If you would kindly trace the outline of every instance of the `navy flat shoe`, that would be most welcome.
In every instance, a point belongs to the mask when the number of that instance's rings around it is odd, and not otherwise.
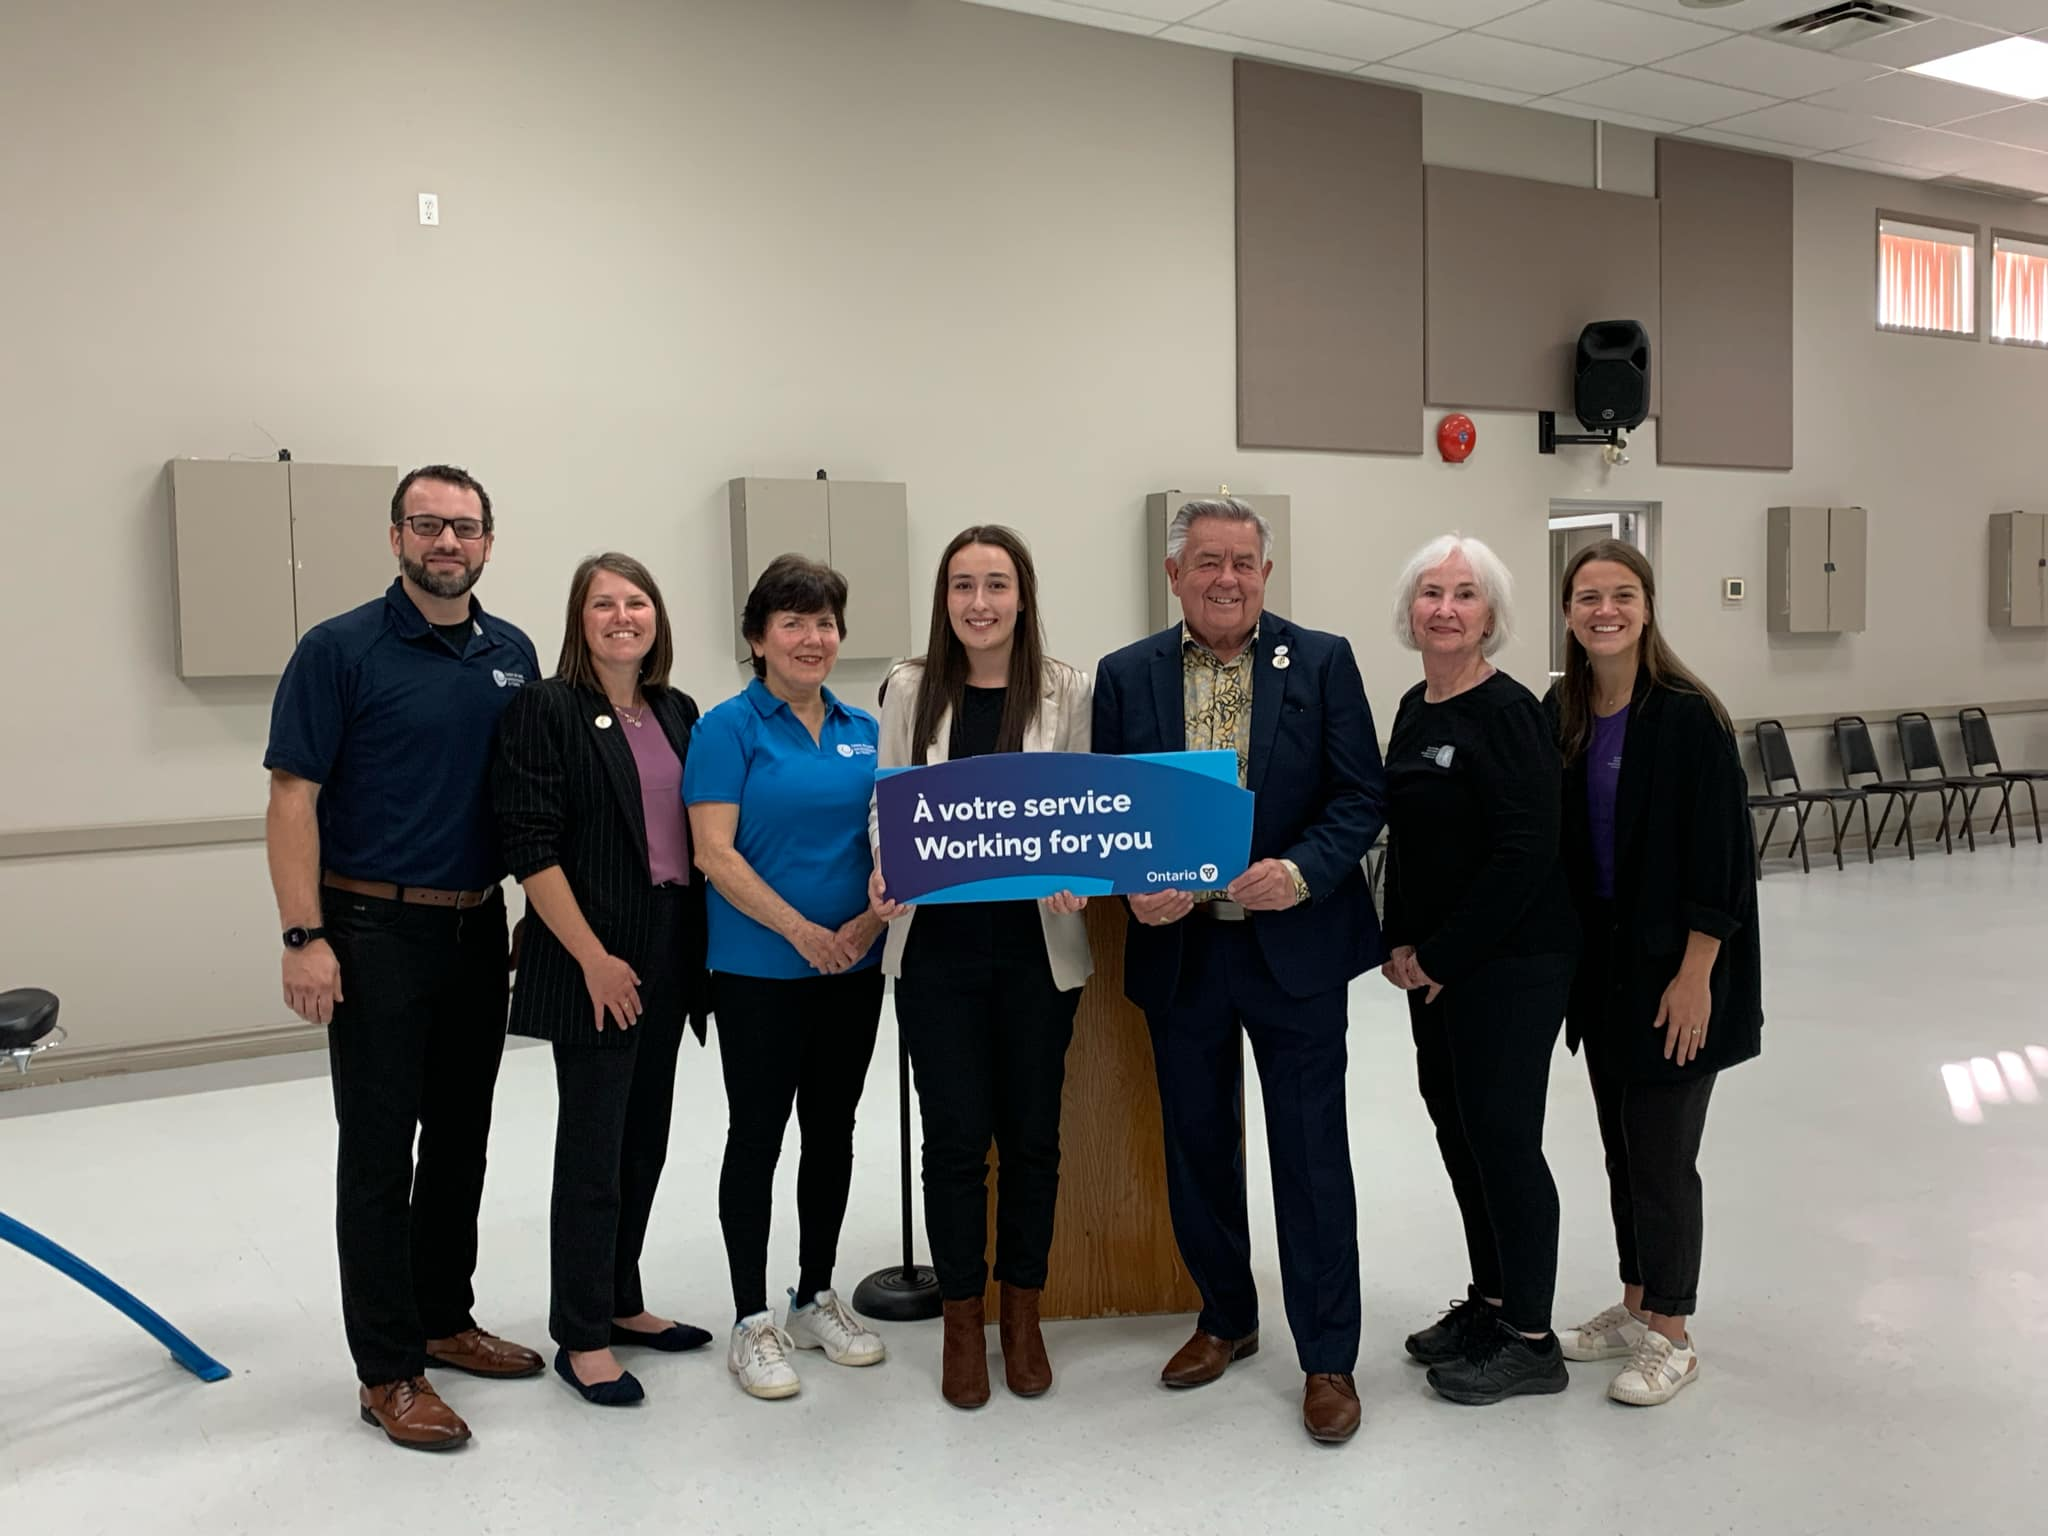
[[[703,1329],[680,1322],[657,1334],[627,1329],[613,1322],[611,1326],[610,1344],[615,1347],[627,1346],[644,1347],[667,1353],[681,1353],[701,1348],[712,1342],[712,1335]]]
[[[632,1373],[625,1373],[615,1380],[592,1385],[583,1383],[576,1375],[566,1348],[559,1348],[553,1362],[556,1373],[588,1403],[606,1407],[623,1407],[640,1403],[645,1397],[644,1389]]]

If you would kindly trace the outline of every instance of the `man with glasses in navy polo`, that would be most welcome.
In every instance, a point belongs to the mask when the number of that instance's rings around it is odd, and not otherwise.
[[[537,654],[524,632],[483,612],[470,595],[493,551],[491,498],[464,469],[434,464],[406,474],[391,500],[390,546],[400,573],[382,597],[315,627],[303,636],[278,686],[265,765],[272,775],[267,820],[268,860],[282,923],[284,999],[301,1018],[327,1027],[337,1127],[337,1227],[344,1323],[360,1382],[361,1417],[403,1448],[442,1451],[467,1442],[471,1432],[424,1377],[428,1363],[490,1378],[539,1374],[542,1357],[479,1329],[470,1311],[491,1104],[507,1026],[507,935],[502,862],[486,789],[497,723],[514,690],[538,674]]]

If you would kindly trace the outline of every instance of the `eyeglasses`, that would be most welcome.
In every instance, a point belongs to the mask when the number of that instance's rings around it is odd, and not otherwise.
[[[432,515],[412,515],[401,520],[415,536],[425,540],[437,539],[445,528],[451,528],[459,541],[471,542],[483,538],[487,531],[485,523],[477,518],[458,518],[450,519]]]

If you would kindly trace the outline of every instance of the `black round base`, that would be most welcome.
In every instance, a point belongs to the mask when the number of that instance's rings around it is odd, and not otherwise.
[[[852,1299],[854,1309],[863,1316],[880,1321],[907,1322],[930,1320],[941,1316],[943,1307],[935,1272],[927,1266],[906,1267],[898,1265],[871,1274],[858,1285]]]

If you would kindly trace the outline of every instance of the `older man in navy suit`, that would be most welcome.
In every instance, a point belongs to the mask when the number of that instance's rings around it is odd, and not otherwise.
[[[1242,1038],[1250,1037],[1264,1094],[1286,1312],[1306,1379],[1303,1424],[1317,1441],[1348,1441],[1361,1418],[1353,1377],[1360,1330],[1359,1261],[1345,1103],[1347,983],[1382,960],[1378,927],[1361,863],[1383,824],[1382,764],[1358,668],[1345,638],[1300,627],[1261,609],[1270,563],[1270,527],[1242,500],[1194,499],[1179,509],[1169,534],[1166,567],[1184,622],[1102,659],[1095,683],[1092,748],[1110,754],[1230,748],[1237,755],[1239,783],[1256,794],[1250,867],[1224,890],[1132,894],[1125,960],[1125,994],[1147,1013],[1161,1098],[1170,1207],[1179,1248],[1204,1300],[1196,1332],[1161,1373],[1167,1387],[1203,1386],[1258,1348],[1258,1306],[1252,1274],[1242,1141]]]

